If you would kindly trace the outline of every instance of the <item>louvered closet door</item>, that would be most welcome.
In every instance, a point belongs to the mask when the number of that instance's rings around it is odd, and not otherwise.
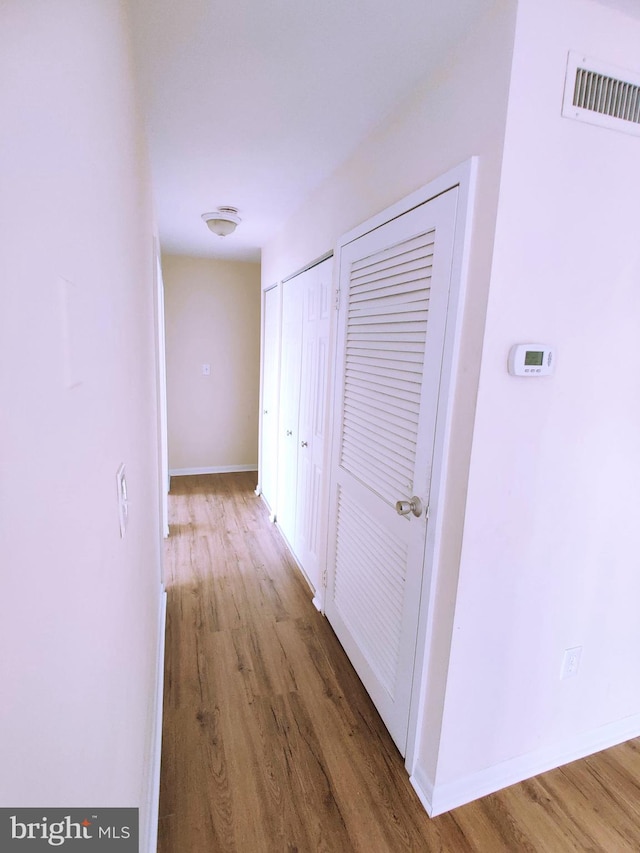
[[[401,752],[405,753],[422,580],[427,520],[425,510],[420,517],[398,515],[395,502],[417,496],[426,509],[429,499],[435,424],[451,271],[457,190],[454,189],[364,235],[343,248],[340,257],[340,300],[336,373],[335,425],[331,479],[331,506],[326,614]]]

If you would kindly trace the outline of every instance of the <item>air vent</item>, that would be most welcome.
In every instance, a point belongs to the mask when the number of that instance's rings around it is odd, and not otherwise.
[[[569,52],[562,115],[566,117],[636,135],[640,135],[640,74],[629,71],[591,59],[577,52]]]

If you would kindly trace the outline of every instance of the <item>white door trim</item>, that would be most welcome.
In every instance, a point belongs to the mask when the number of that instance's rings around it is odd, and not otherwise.
[[[158,429],[160,481],[161,523],[164,538],[169,537],[168,502],[168,496],[170,489],[170,478],[168,450],[167,389],[166,362],[166,334],[165,311],[165,298],[160,249],[158,239],[154,235],[154,256],[153,261],[155,292],[155,329],[157,397],[158,403]],[[164,574],[160,579],[164,583]]]
[[[410,775],[414,773],[423,725],[428,685],[428,651],[432,639],[434,620],[433,606],[439,566],[446,480],[447,476],[455,380],[457,373],[463,310],[465,300],[472,218],[477,170],[477,158],[473,157],[422,187],[343,235],[337,243],[335,255],[335,270],[340,270],[342,250],[350,243],[395,218],[453,188],[458,186],[458,204],[456,217],[452,269],[444,343],[441,379],[436,420],[430,502],[430,512],[425,545],[425,570],[421,594],[413,682],[411,696],[405,765]],[[334,334],[332,343],[334,350],[338,339]]]
[[[416,653],[405,765],[410,775],[414,772],[423,728],[428,682],[428,651],[431,645],[435,614],[435,592],[439,573],[446,479],[447,481],[455,382],[457,373],[468,271],[478,160],[475,156],[436,180],[435,185],[446,184],[438,192],[444,191],[453,185],[452,180],[459,187],[450,293],[444,345],[441,382],[436,423],[429,522],[425,548],[425,574],[422,590],[416,648]]]

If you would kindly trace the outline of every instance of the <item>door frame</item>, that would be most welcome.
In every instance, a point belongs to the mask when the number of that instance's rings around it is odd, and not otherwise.
[[[161,525],[164,539],[169,537],[168,496],[170,489],[170,482],[168,450],[167,380],[166,369],[166,342],[165,297],[162,269],[161,255],[158,237],[154,234],[153,243],[153,270],[154,288],[156,371],[156,389],[158,405],[158,443],[160,491]],[[164,568],[161,580],[164,583]]]
[[[443,511],[448,467],[454,395],[459,356],[463,315],[468,273],[472,218],[477,178],[478,158],[472,157],[344,234],[336,244],[334,271],[334,282],[339,282],[343,248],[360,237],[451,189],[458,187],[458,200],[454,230],[454,245],[442,364],[441,381],[438,396],[429,510],[424,556],[422,585],[409,715],[405,766],[411,777],[416,767],[427,697],[429,653],[434,627],[434,604],[439,568],[443,523]],[[333,376],[334,382],[337,351],[336,317],[334,313],[331,336]],[[327,540],[323,559],[326,566],[329,549]],[[326,570],[323,594],[323,603],[326,598]],[[331,420],[335,416],[331,394]],[[329,458],[333,458],[334,447],[330,446]],[[331,430],[333,443],[335,430]]]

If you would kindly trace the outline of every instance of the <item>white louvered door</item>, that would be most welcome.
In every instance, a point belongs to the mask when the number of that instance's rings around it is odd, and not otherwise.
[[[340,292],[334,410],[336,414],[331,467],[331,503],[326,614],[402,754],[405,754],[422,581],[436,416],[451,275],[457,189],[453,189],[379,227],[343,247],[340,256]],[[396,502],[417,497],[425,508],[420,517],[396,513]]]

